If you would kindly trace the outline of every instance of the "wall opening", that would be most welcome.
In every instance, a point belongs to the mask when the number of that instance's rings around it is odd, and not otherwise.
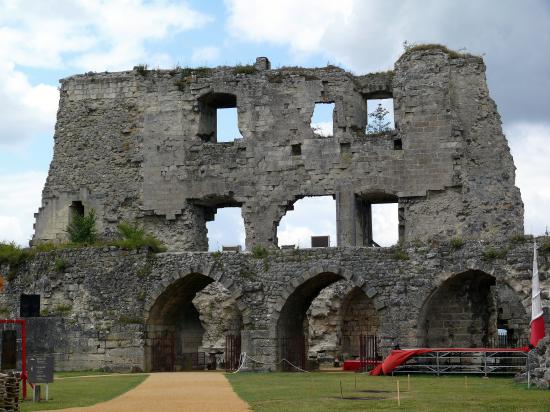
[[[360,225],[363,236],[363,243],[365,246],[386,247],[397,244],[404,229],[399,215],[398,200],[396,196],[391,195],[384,193],[370,193],[357,196],[356,206],[359,212]]]
[[[217,208],[212,208],[212,213],[209,217],[210,221],[206,224],[208,235],[208,251],[221,251],[224,247],[229,248],[239,246],[240,250],[244,250],[246,237],[244,222],[240,207],[221,207]]]
[[[310,196],[298,199],[287,207],[288,212],[284,215],[279,224],[277,230],[278,246],[280,247],[293,245],[300,248],[308,248],[312,247],[312,237],[321,236],[329,236],[329,246],[333,247],[336,246],[336,203],[333,196],[319,196],[309,197]]]
[[[219,142],[230,142],[236,139],[242,138],[238,125],[237,97],[233,94],[225,93],[208,93],[199,99],[199,106],[200,116],[198,132],[198,137],[204,142],[214,143]]]
[[[4,370],[17,369],[17,331],[8,329],[2,331],[1,348],[1,369]]]
[[[69,223],[71,223],[76,216],[83,217],[85,214],[85,209],[83,203],[80,201],[73,201],[69,207]]]
[[[496,304],[492,290],[495,283],[495,278],[487,273],[472,270],[454,276],[442,283],[429,297],[423,305],[418,326],[418,347],[489,347],[497,336],[496,319]]]
[[[20,297],[20,317],[40,317],[40,295],[34,294],[22,294]]]
[[[292,156],[300,156],[302,152],[301,151],[301,144],[292,144],[291,147],[291,152]]]
[[[367,99],[367,108],[368,116],[366,130],[366,134],[376,134],[389,132],[395,129],[394,105],[393,98],[385,98],[383,99]]]
[[[313,131],[316,136],[323,137],[333,137],[334,133],[334,112],[335,104],[332,102],[319,102],[315,104],[314,109],[310,124]]]
[[[360,354],[360,336],[365,335],[376,336],[378,331],[379,325],[377,313],[373,301],[367,297],[365,293],[359,287],[354,287],[345,297],[342,302],[341,311],[341,324],[340,339],[341,345],[340,349],[343,360],[351,358],[357,358]]]
[[[223,368],[226,336],[240,336],[242,328],[242,318],[234,300],[230,296],[230,292],[219,283],[199,273],[192,273],[174,282],[156,299],[149,312],[147,323],[147,339],[145,348],[146,370],[153,371],[171,371],[212,369]]]

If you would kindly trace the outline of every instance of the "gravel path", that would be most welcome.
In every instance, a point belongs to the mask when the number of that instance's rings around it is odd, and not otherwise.
[[[64,409],[61,411],[104,412],[130,412],[151,411],[155,412],[174,411],[197,412],[244,412],[249,411],[248,404],[237,396],[223,373],[209,372],[183,372],[181,373],[153,373],[142,383],[133,389],[114,399],[88,407],[84,407]]]

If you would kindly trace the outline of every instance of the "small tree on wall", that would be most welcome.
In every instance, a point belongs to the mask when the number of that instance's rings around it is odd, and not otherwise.
[[[80,244],[88,244],[93,243],[97,240],[96,220],[95,211],[91,210],[87,215],[83,215],[75,214],[67,227],[66,231],[68,234],[70,242]]]
[[[385,121],[390,112],[379,103],[376,110],[368,115],[370,121],[367,126],[367,134],[374,134],[386,132],[391,130],[389,121]]]

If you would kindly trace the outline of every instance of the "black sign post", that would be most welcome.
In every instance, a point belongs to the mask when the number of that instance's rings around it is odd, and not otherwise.
[[[48,384],[53,382],[54,363],[54,359],[53,354],[37,354],[33,355],[30,355],[28,359],[28,377],[29,381],[33,384],[46,384],[46,400],[48,400]]]

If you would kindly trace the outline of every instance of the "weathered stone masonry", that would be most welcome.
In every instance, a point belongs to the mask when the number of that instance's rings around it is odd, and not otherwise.
[[[33,243],[66,240],[65,229],[73,214],[96,210],[100,235],[111,238],[122,220],[141,225],[168,245],[170,252],[156,255],[106,248],[57,251],[38,255],[19,267],[0,299],[4,311],[18,317],[21,294],[40,294],[42,317],[29,318],[30,351],[57,353],[59,369],[110,367],[151,369],[152,337],[159,333],[175,333],[179,354],[201,348],[219,349],[225,334],[241,334],[244,352],[264,362],[265,369],[274,369],[285,353],[284,340],[309,334],[310,348],[354,355],[356,333],[377,333],[385,352],[394,345],[483,345],[496,335],[497,327],[506,328],[512,337],[524,336],[528,322],[531,255],[529,241],[510,242],[523,234],[523,205],[515,181],[515,169],[494,103],[488,95],[483,59],[432,48],[408,51],[396,63],[393,71],[356,76],[336,67],[271,69],[266,58],[259,58],[254,67],[237,67],[93,73],[62,79],[53,158],[36,222]],[[302,250],[277,250],[277,224],[301,196],[333,195],[337,203],[337,248]],[[220,207],[240,205],[246,228],[246,248],[262,245],[270,251],[264,260],[247,253],[208,253],[206,223]],[[389,201],[398,202],[400,247],[370,249],[370,204]],[[365,135],[367,99],[393,97],[396,129],[388,134]],[[236,107],[242,139],[227,143],[217,143],[216,108]],[[320,137],[309,126],[316,102],[334,102],[334,137]],[[541,282],[548,291],[548,255],[541,254]],[[64,272],[55,271],[56,258],[68,264]],[[549,296],[543,291],[544,306],[549,306]]]
[[[396,63],[394,72],[355,76],[334,66],[316,69],[294,68],[269,69],[265,60],[260,59],[253,74],[240,73],[232,67],[195,70],[147,71],[78,75],[63,80],[55,137],[55,150],[43,196],[43,205],[37,217],[35,242],[64,238],[73,200],[97,211],[101,231],[108,235],[122,219],[142,223],[174,250],[207,250],[206,223],[218,207],[241,206],[245,224],[247,249],[257,244],[277,246],[276,225],[295,201],[303,196],[334,195],[337,201],[338,246],[367,246],[364,220],[368,204],[391,200],[399,201],[401,241],[457,236],[489,238],[523,233],[523,207],[518,189],[514,185],[515,170],[494,102],[490,99],[485,81],[485,67],[481,58],[469,56],[454,58],[440,50],[407,53]],[[375,136],[365,135],[368,98],[394,97],[396,132]],[[239,128],[244,138],[231,143],[215,143],[215,108],[237,106]],[[334,102],[334,138],[318,137],[309,126],[315,102]],[[291,145],[301,145],[301,155],[292,155]]]
[[[447,281],[476,274],[492,279],[496,285],[512,290],[523,311],[520,315],[529,322],[530,297],[531,242],[499,244],[500,249],[509,249],[505,258],[487,260],[482,253],[489,246],[482,242],[470,242],[457,250],[447,244],[436,247],[425,245],[406,248],[409,260],[395,259],[395,248],[335,248],[304,250],[282,250],[271,253],[265,261],[246,253],[227,253],[217,254],[192,252],[166,253],[153,256],[146,253],[130,253],[112,248],[56,251],[39,255],[20,269],[17,277],[2,296],[2,303],[14,317],[18,315],[20,294],[41,294],[43,311],[49,316],[29,319],[31,332],[30,349],[57,353],[59,369],[75,369],[105,367],[128,369],[133,367],[148,368],[147,333],[159,318],[158,314],[186,306],[208,282],[221,283],[230,293],[229,303],[234,303],[242,315],[243,350],[254,357],[264,359],[268,367],[277,360],[277,339],[286,333],[285,305],[296,300],[292,317],[303,318],[310,302],[322,288],[340,279],[347,279],[372,299],[377,314],[378,332],[385,352],[398,342],[402,347],[413,346],[423,337],[424,311],[437,312],[442,310],[440,303],[431,305],[431,299]],[[465,341],[455,339],[454,343],[480,345],[484,335],[496,335],[496,322],[481,328],[476,320],[458,317],[464,325],[446,325],[451,334],[464,328],[475,328]],[[550,256],[542,253],[540,263],[543,304],[549,306]],[[56,272],[54,264],[56,258],[63,258],[69,264],[65,273]],[[56,309],[61,305],[70,305],[70,310],[61,317],[56,316]],[[477,311],[465,305],[459,312],[468,315]],[[303,286],[309,284],[308,293],[303,293]]]

